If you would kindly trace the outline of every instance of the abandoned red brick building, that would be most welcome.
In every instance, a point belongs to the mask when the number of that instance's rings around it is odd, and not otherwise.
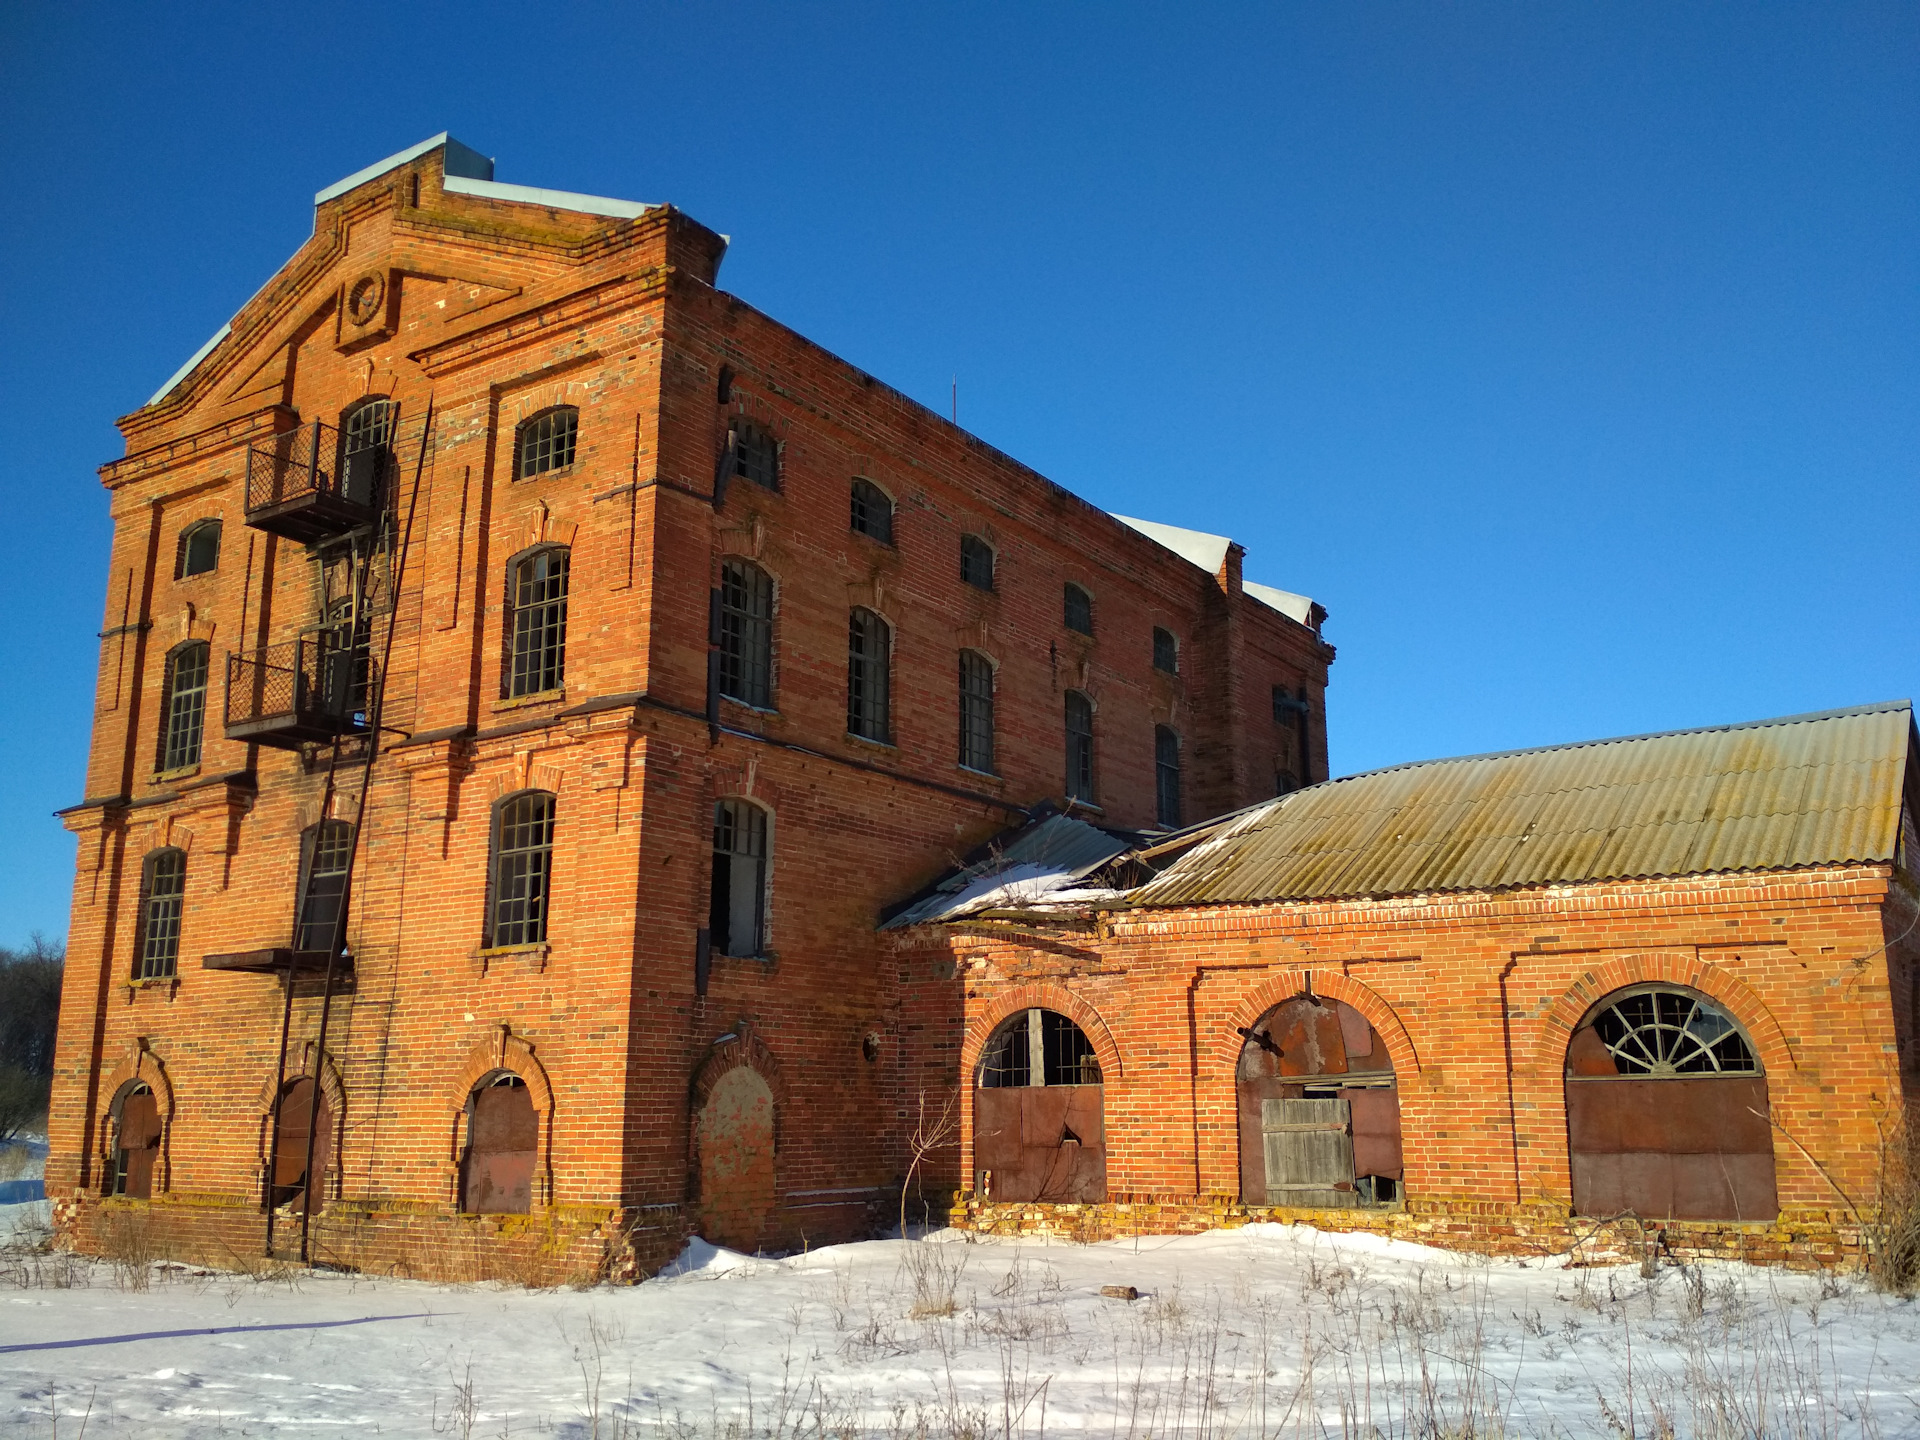
[[[312,238],[150,402],[120,422],[128,453],[101,469],[114,521],[86,797],[62,816],[80,839],[47,1177],[65,1235],[98,1246],[104,1225],[139,1222],[162,1248],[211,1260],[269,1250],[418,1275],[650,1267],[695,1227],[731,1244],[780,1246],[860,1235],[902,1168],[902,1120],[925,1069],[909,1042],[936,1002],[906,994],[877,917],[984,841],[1050,804],[1120,831],[1170,829],[1326,778],[1322,612],[1304,597],[1242,581],[1240,548],[1224,539],[1106,515],[715,287],[725,239],[674,209],[495,183],[491,162],[442,135],[319,192]]]
[[[1101,1234],[1193,1229],[1269,1216],[1522,1252],[1659,1240],[1674,1251],[1813,1264],[1859,1257],[1885,1150],[1920,1093],[1920,754],[1905,701],[1774,721],[1407,765],[1324,783],[1135,849],[1071,817],[1050,816],[921,896],[888,922],[910,995],[929,1004],[907,1027],[922,1073],[968,1076],[954,1221],[986,1229]],[[964,985],[964,1025],[951,1025],[945,987]]]

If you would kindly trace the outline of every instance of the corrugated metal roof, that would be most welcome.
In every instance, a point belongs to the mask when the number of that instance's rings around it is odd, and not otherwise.
[[[1133,836],[1123,838],[1066,815],[1056,814],[993,842],[977,863],[959,867],[879,928],[890,929],[955,919],[999,906],[1035,903],[1075,882],[1133,846]]]
[[[1894,857],[1913,720],[1910,701],[1726,726],[1410,764],[1326,782],[1247,811],[1130,896],[1136,905],[1161,906],[1388,895],[1890,860]]]

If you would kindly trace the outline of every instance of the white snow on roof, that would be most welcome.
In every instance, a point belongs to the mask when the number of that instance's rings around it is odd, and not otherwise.
[[[621,218],[635,218],[659,206],[646,203],[512,184],[449,175],[442,187],[447,192],[481,198],[538,205],[556,209]]]
[[[1229,537],[1216,535],[1114,514],[1113,518],[1162,545],[1212,575],[1217,575],[1225,560],[1228,548],[1233,543]]]
[[[1309,597],[1259,583],[1243,580],[1242,587],[1244,593],[1306,626],[1312,627],[1311,613],[1315,602]]]

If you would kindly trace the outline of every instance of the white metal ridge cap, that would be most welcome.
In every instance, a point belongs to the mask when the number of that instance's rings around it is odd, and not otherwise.
[[[450,173],[442,186],[446,192],[482,198],[537,205],[549,208],[628,219],[635,218],[651,210],[658,209],[660,205],[493,181],[489,178],[456,176]]]
[[[445,146],[445,173],[448,178],[461,177],[472,179],[491,180],[494,168],[494,161],[442,132],[360,170],[317,192],[314,198],[316,206],[437,148]]]
[[[1212,575],[1218,573],[1233,542],[1229,537],[1139,519],[1109,512],[1114,519],[1152,540]]]
[[[217,332],[199,347],[185,363],[168,378],[145,404],[149,407],[158,403],[175,388],[225,339],[231,334],[232,326],[230,321],[221,326]]]

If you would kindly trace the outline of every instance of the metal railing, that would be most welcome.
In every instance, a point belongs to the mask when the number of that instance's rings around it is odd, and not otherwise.
[[[322,632],[247,653],[230,654],[227,658],[225,723],[228,730],[252,734],[281,731],[290,739],[304,740],[363,733],[369,728],[369,703],[375,666],[365,646],[345,645],[332,634]]]
[[[371,514],[377,502],[390,451],[386,445],[364,445],[345,452],[338,429],[316,421],[249,443],[247,453],[247,509],[249,516],[302,501],[329,501]]]

